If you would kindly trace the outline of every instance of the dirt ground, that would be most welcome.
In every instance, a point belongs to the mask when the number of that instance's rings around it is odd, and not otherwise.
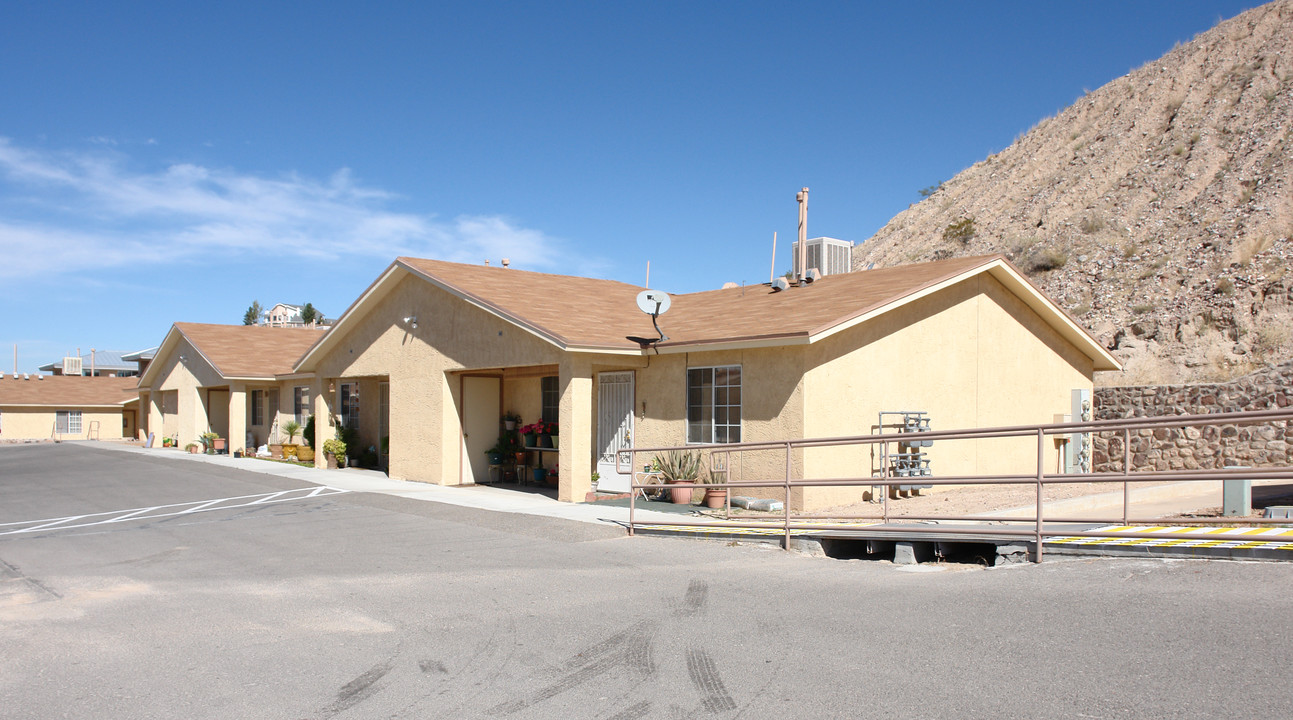
[[[1036,502],[1036,490],[1034,485],[992,485],[959,488],[939,491],[921,490],[921,495],[889,500],[889,513],[891,517],[930,515],[974,515],[1022,507],[1033,507]],[[1121,492],[1123,484],[1114,482],[1051,485],[1044,489],[1043,502],[1111,492]],[[866,502],[852,505],[832,507],[814,514],[829,515],[852,514],[872,514],[880,512],[880,504]]]

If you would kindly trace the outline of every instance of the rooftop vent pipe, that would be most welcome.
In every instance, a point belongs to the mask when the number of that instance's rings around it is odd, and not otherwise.
[[[796,279],[802,284],[804,280],[804,269],[806,265],[806,244],[807,234],[806,230],[807,214],[807,204],[809,189],[805,187],[795,196],[799,204],[798,227],[798,256]]]

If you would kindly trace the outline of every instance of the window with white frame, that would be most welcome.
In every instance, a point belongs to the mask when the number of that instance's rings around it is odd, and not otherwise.
[[[80,434],[82,431],[82,415],[81,411],[56,411],[56,434]]]
[[[265,423],[265,390],[251,390],[251,424],[254,426],[263,426]]]
[[[309,386],[295,386],[293,393],[293,412],[296,421],[303,426],[307,423],[308,419],[311,414],[310,405]]]
[[[689,368],[687,372],[687,443],[741,443],[741,366],[728,366]]]
[[[340,385],[339,406],[343,427],[357,431],[359,427],[359,416],[360,408],[359,387],[358,383],[343,383]]]

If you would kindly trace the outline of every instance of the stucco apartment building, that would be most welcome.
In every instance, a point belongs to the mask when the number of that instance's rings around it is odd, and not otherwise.
[[[138,379],[138,399],[145,415],[143,433],[154,435],[156,445],[165,437],[175,438],[180,446],[196,441],[207,431],[228,439],[231,452],[266,444],[287,415],[309,416],[312,406],[308,391],[311,379],[294,376],[291,365],[324,334],[322,329],[187,323],[174,323]]]
[[[136,392],[136,377],[96,377],[76,375],[35,376],[29,375],[0,375],[0,441],[35,440],[119,439],[134,437],[138,421],[138,396]]]
[[[835,275],[780,292],[763,285],[678,295],[658,322],[667,339],[658,341],[651,319],[634,302],[642,288],[618,282],[404,257],[397,259],[293,366],[294,378],[309,379],[315,412],[331,422],[317,424],[318,442],[334,432],[331,421],[354,424],[367,446],[389,436],[389,473],[394,477],[447,485],[482,481],[487,475],[485,450],[496,442],[502,412],[517,411],[526,422],[545,417],[560,421],[560,444],[547,461],[560,466],[560,500],[579,501],[590,488],[592,472],[618,477],[613,451],[622,448],[859,435],[874,431],[880,411],[921,409],[943,429],[1051,422],[1070,409],[1073,389],[1091,390],[1094,372],[1118,369],[1118,363],[1088,332],[999,255]],[[939,474],[1005,471],[1025,458],[1035,465],[1035,446],[973,441],[931,449]],[[856,448],[852,452],[808,451],[796,455],[794,473],[801,477],[856,476],[875,465]],[[799,508],[821,507],[857,499],[852,489],[810,488],[790,499]],[[782,460],[753,458],[745,479],[785,476]]]

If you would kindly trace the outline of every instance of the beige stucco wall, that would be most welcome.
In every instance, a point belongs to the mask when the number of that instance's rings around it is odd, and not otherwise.
[[[0,440],[65,440],[88,439],[93,438],[92,423],[98,422],[97,438],[101,440],[122,439],[122,410],[108,410],[100,408],[18,408],[6,407],[0,409]],[[74,411],[79,409],[82,413],[82,432],[75,434],[54,434],[56,413],[61,410]]]
[[[1011,292],[985,274],[809,346],[806,380],[806,437],[825,437],[872,433],[880,411],[927,410],[935,430],[1049,423],[1070,409],[1072,389],[1092,387],[1092,363],[1088,357],[1064,339]],[[939,441],[926,450],[936,475],[1027,474],[1036,472],[1036,439]],[[870,477],[881,465],[870,447],[857,446],[847,449],[815,449],[807,451],[806,477]],[[813,488],[806,491],[806,507],[812,509],[861,500],[860,492],[850,488]]]
[[[736,365],[742,368],[742,441],[747,442],[772,441],[803,437],[804,409],[802,378],[804,357],[801,347],[714,351],[651,356],[649,368],[637,370],[635,433],[634,444],[637,448],[686,445],[687,373],[689,368]],[[734,481],[785,480],[785,452],[780,450],[757,450],[733,456],[730,478]],[[801,471],[801,458],[797,452],[792,458],[792,472],[797,476]],[[744,493],[765,497],[781,497],[780,492],[766,491]],[[651,459],[647,456],[637,464],[644,464]]]
[[[331,339],[335,344],[318,361],[314,371],[325,393],[323,405],[330,416],[337,412],[339,383],[359,378],[362,445],[377,445],[378,382],[390,382],[390,476],[397,478],[442,484],[457,484],[461,481],[460,371],[559,364],[562,353],[552,344],[468,304],[426,282],[406,275],[360,317],[348,318],[345,326],[328,331],[343,333]],[[525,405],[517,409],[531,421],[538,413],[538,379],[525,379],[534,386],[533,401],[523,400],[523,393],[504,382],[504,401],[533,402],[533,410]],[[319,442],[331,436],[335,429],[326,422],[318,422]],[[573,455],[568,461],[563,441],[562,468],[579,466]],[[410,328],[402,319],[417,315],[419,328]]]

